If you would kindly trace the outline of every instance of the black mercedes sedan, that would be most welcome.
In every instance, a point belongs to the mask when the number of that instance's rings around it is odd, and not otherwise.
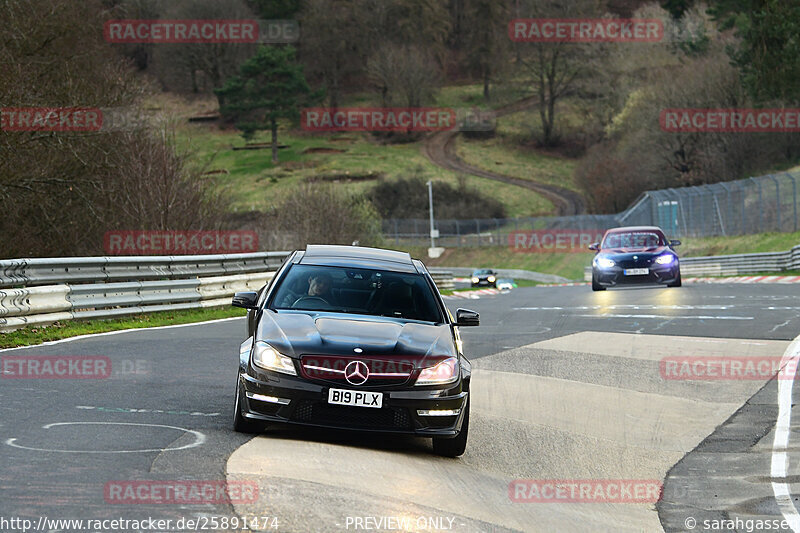
[[[479,313],[459,308],[453,320],[424,264],[403,252],[351,246],[310,246],[289,256],[269,284],[259,292],[236,293],[232,305],[248,309],[248,339],[241,345],[234,414],[234,429],[241,432],[258,432],[268,423],[288,423],[331,428],[409,434],[432,438],[435,453],[456,458],[465,451],[469,424],[469,390],[471,366],[463,353],[458,327],[479,325]]]
[[[671,287],[681,287],[681,279],[679,259],[673,248],[681,244],[679,240],[667,240],[662,230],[654,226],[630,226],[610,229],[606,231],[601,242],[591,244],[588,248],[597,252],[592,262],[592,291],[602,291],[609,287],[640,284],[659,284]]]

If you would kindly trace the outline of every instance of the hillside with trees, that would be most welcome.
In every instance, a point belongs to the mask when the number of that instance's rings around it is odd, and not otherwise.
[[[303,107],[441,107],[494,109],[524,100],[525,108],[500,120],[488,135],[459,139],[458,154],[472,166],[561,187],[581,194],[590,213],[622,211],[645,190],[726,182],[799,164],[800,133],[673,133],[659,126],[661,111],[671,108],[793,108],[800,99],[800,8],[795,3],[758,0],[663,1],[581,0],[567,4],[553,0],[42,0],[0,0],[0,64],[0,101],[3,107],[85,107],[124,110],[131,116],[148,118],[93,132],[0,131],[0,243],[5,257],[101,254],[103,232],[116,229],[257,229],[264,247],[291,247],[313,242],[380,244],[382,219],[427,217],[424,182],[433,178],[441,216],[498,218],[555,213],[552,202],[528,190],[435,167],[420,154],[428,134],[417,132],[308,132],[298,122]],[[292,43],[111,44],[104,39],[103,24],[112,19],[257,19],[297,21],[301,37]],[[516,18],[628,17],[660,20],[665,38],[649,43],[516,42],[509,37],[509,23]]]

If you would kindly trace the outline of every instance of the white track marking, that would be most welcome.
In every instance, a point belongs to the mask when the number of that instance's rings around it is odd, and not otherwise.
[[[678,319],[688,319],[692,320],[696,319],[709,320],[754,320],[754,317],[719,316],[702,316],[692,315],[680,316],[658,315],[632,314],[577,314],[571,316],[589,318],[627,318],[650,319],[665,319],[669,320]]]
[[[0,349],[0,353],[5,352],[52,345],[79,340],[96,337],[106,336],[137,331],[149,331],[176,328],[202,325],[243,319],[247,318],[244,316],[239,317],[233,317],[192,323],[152,327],[133,328],[122,330],[118,330],[107,332],[88,334],[51,341],[49,341],[39,344],[16,347],[12,348]]]
[[[138,423],[102,422],[63,422],[49,424],[42,426],[43,429],[49,429],[56,426],[73,425],[113,425],[132,426],[155,427],[172,429],[192,434],[195,438],[195,441],[187,445],[175,448],[161,448],[137,450],[120,450],[98,451],[64,450],[28,447],[16,444],[16,438],[6,439],[5,444],[16,448],[34,451],[65,453],[109,454],[124,453],[142,453],[153,452],[176,451],[197,447],[205,443],[206,437],[203,433],[193,430],[169,425]]]
[[[786,326],[790,323],[792,319],[789,319],[784,322],[780,324],[774,326],[770,331],[770,332],[774,332],[778,329],[782,327]]]
[[[778,405],[779,409],[776,422],[771,465],[771,478],[786,478],[788,471],[788,450],[791,428],[792,388],[797,370],[798,359],[800,359],[800,335],[786,349],[780,367],[785,367],[786,375],[781,379],[780,373],[778,379]],[[772,481],[771,483],[775,499],[782,514],[795,533],[800,533],[800,515],[793,503],[789,484],[785,482]]]
[[[727,310],[737,307],[733,305],[661,305],[639,304],[620,304],[618,305],[604,305],[584,306],[562,307],[515,307],[514,310],[598,310],[602,309],[619,310],[625,309],[638,310]]]

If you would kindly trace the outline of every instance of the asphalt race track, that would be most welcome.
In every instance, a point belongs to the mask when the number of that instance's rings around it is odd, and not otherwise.
[[[248,529],[271,531],[713,531],[703,521],[739,520],[742,526],[714,531],[747,531],[746,520],[787,520],[800,532],[796,493],[800,492],[800,440],[790,412],[800,394],[792,379],[692,379],[664,376],[664,359],[684,357],[797,359],[796,346],[789,346],[800,330],[800,285],[695,284],[676,289],[627,289],[593,293],[587,286],[522,288],[477,299],[447,299],[450,308],[465,307],[481,312],[482,327],[462,329],[466,353],[473,359],[472,414],[468,450],[460,460],[436,457],[427,440],[272,427],[254,439],[231,430],[237,350],[245,335],[244,319],[108,334],[29,348],[0,351],[0,356],[101,356],[111,362],[107,379],[16,379],[4,373],[0,386],[0,531],[16,531],[1,520],[16,517],[32,520],[39,531],[74,531],[48,522],[57,519],[173,519],[170,531],[190,530],[173,525],[180,519],[218,520],[241,516],[270,517]],[[660,502],[517,501],[512,497],[515,480],[577,480],[598,484],[641,480],[664,483]],[[109,488],[130,482],[189,480],[221,482],[227,479],[258,488],[256,498],[198,504],[119,500]]]

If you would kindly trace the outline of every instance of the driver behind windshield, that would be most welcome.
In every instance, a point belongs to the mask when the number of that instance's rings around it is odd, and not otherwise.
[[[329,273],[323,272],[310,274],[307,279],[307,289],[300,294],[289,291],[280,303],[279,307],[292,307],[299,301],[305,298],[320,298],[330,304],[330,296],[333,280]]]

